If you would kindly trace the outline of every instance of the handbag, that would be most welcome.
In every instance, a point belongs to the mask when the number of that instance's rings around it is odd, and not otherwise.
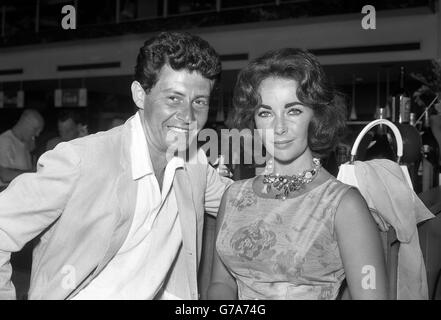
[[[355,162],[357,151],[361,141],[368,131],[374,127],[381,124],[388,126],[392,131],[396,140],[397,146],[397,158],[396,165],[400,167],[402,173],[410,188],[410,189],[414,190],[407,166],[399,164],[403,154],[403,143],[401,134],[398,128],[390,121],[386,119],[377,119],[367,124],[358,135],[351,150],[350,161],[340,165],[337,179],[342,182],[360,189],[357,179]],[[383,219],[379,213],[370,208],[371,214],[378,226],[380,230],[386,232],[389,228],[389,224]],[[374,158],[373,160],[369,160],[369,162],[378,161]]]
[[[357,137],[355,141],[351,150],[351,154],[350,161],[340,165],[338,174],[337,179],[344,183],[351,185],[358,188],[357,178],[355,172],[355,165],[354,165],[357,153],[357,151],[361,141],[368,131],[374,127],[381,124],[388,126],[392,131],[394,135],[396,141],[397,147],[397,165],[399,165],[404,176],[411,189],[413,190],[413,186],[412,183],[407,166],[400,164],[403,153],[403,142],[401,134],[398,128],[390,121],[386,119],[377,119],[367,124],[362,130]]]

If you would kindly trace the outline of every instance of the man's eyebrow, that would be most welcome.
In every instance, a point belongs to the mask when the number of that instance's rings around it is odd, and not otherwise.
[[[163,90],[163,91],[167,93],[170,93],[184,97],[185,95],[185,94],[179,91],[174,88],[167,88]],[[208,99],[210,98],[210,94],[204,95],[206,94],[200,94],[196,96],[195,97],[194,99],[202,98],[206,98]]]
[[[172,93],[177,95],[184,96],[184,94],[182,92],[178,91],[174,88],[167,88],[162,90],[165,92]]]

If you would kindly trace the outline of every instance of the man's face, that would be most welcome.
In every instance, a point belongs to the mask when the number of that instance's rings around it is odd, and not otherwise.
[[[208,117],[210,93],[213,85],[213,81],[206,78],[197,72],[190,72],[186,70],[175,71],[166,64],[161,70],[158,81],[155,85],[144,97],[144,120],[147,142],[154,148],[161,153],[167,152],[172,150],[177,151],[183,151],[187,149],[189,144],[206,122]]]
[[[76,123],[70,118],[66,119],[68,120],[62,121],[58,121],[58,129],[60,137],[62,141],[69,141],[74,139],[78,137],[78,127]]]

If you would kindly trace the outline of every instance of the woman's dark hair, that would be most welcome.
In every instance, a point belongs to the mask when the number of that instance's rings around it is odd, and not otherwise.
[[[211,80],[217,80],[221,71],[221,65],[219,57],[215,50],[204,40],[194,35],[188,33],[178,32],[163,32],[146,41],[140,49],[137,59],[137,64],[135,68],[135,80],[139,82],[147,93],[155,85],[158,80],[158,75],[162,67],[167,64],[175,70],[180,70],[197,71],[204,77]]]
[[[340,139],[344,134],[346,126],[346,108],[343,97],[333,89],[328,82],[324,72],[316,57],[305,50],[292,48],[285,48],[268,52],[252,61],[239,73],[237,82],[234,90],[233,101],[234,111],[233,120],[234,126],[240,129],[246,128],[255,129],[254,116],[257,109],[261,102],[261,98],[258,92],[259,86],[264,79],[272,77],[295,80],[298,84],[297,97],[304,105],[313,109],[314,115],[308,129],[308,145],[315,157],[325,157],[333,150]]]

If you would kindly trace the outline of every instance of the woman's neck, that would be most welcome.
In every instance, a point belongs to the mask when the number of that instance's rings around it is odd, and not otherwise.
[[[283,175],[292,175],[301,173],[312,168],[313,166],[313,158],[311,153],[308,149],[305,152],[293,161],[287,162],[283,162],[276,160],[278,159],[273,159],[273,169],[274,167],[273,173]]]

